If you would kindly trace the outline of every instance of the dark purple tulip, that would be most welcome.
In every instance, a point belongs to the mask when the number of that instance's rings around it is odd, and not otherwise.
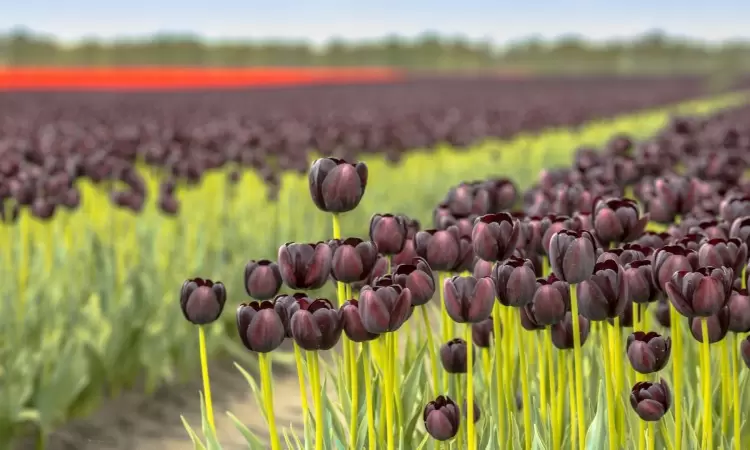
[[[395,255],[399,253],[404,249],[408,236],[408,231],[405,217],[391,214],[376,214],[371,217],[369,234],[370,238],[375,244],[380,252],[385,255]]]
[[[656,302],[656,307],[654,311],[654,317],[656,318],[660,325],[666,328],[670,328],[671,324],[670,307],[670,302],[666,299],[663,298]]]
[[[649,247],[645,247],[638,244],[626,244],[621,248],[615,248],[604,251],[598,256],[597,263],[609,259],[613,260],[624,266],[634,261],[640,260],[644,260],[654,253],[654,250]]]
[[[553,273],[546,279],[541,278],[536,280],[537,289],[533,296],[532,302],[525,307],[529,310],[528,315],[532,317],[536,323],[543,327],[555,324],[564,319],[566,313],[570,308],[570,297],[569,284],[559,280]]]
[[[283,282],[279,267],[276,263],[269,260],[252,260],[245,266],[245,288],[249,296],[259,300],[265,300],[273,298],[278,292]]]
[[[664,292],[666,284],[677,271],[690,271],[696,268],[698,264],[696,252],[689,250],[681,246],[668,245],[658,250],[654,255],[652,267],[653,273],[653,279],[656,286]]]
[[[572,349],[574,346],[574,342],[573,325],[571,312],[567,312],[563,320],[551,326],[551,335],[552,341],[555,347],[561,350]],[[578,320],[579,320],[580,340],[582,347],[588,338],[590,325],[589,320],[584,317],[579,315]]]
[[[687,318],[688,325],[694,338],[699,342],[703,342],[702,324],[701,320],[707,320],[707,326],[709,343],[712,344],[720,341],[725,337],[729,330],[730,313],[727,307],[720,309],[717,313],[708,317],[697,317]]]
[[[523,238],[519,244],[519,247],[522,247],[528,251],[533,251],[539,254],[545,253],[545,248],[543,245],[543,239],[548,223],[544,218],[537,216],[530,216],[520,222],[523,233]]]
[[[491,338],[494,332],[493,323],[493,319],[490,315],[490,317],[480,322],[471,325],[472,329],[472,340],[475,346],[482,348],[489,348],[491,343]]]
[[[392,264],[398,265],[403,264],[407,264],[411,262],[414,258],[418,256],[416,252],[414,241],[412,238],[406,240],[403,250],[397,254],[392,257]]]
[[[351,283],[352,288],[355,292],[361,290],[364,286],[368,285],[372,285],[375,279],[377,279],[385,275],[388,271],[388,262],[386,257],[382,255],[379,255],[373,268],[369,275],[362,281],[356,282]]]
[[[543,225],[544,233],[542,237],[542,243],[544,254],[549,255],[551,238],[557,233],[564,230],[581,231],[579,222],[573,218],[561,215],[548,215],[543,220]]]
[[[452,225],[445,230],[426,230],[417,232],[414,238],[414,242],[417,255],[425,259],[433,270],[446,272],[452,270],[459,260],[460,254],[460,238],[458,228]]]
[[[192,323],[198,325],[203,325],[211,323],[218,319],[222,313],[226,298],[226,291],[224,285],[220,282],[215,283],[208,279],[195,278],[187,280],[183,283],[180,296],[180,305],[185,318]]]
[[[519,311],[520,323],[523,328],[528,331],[535,331],[544,329],[544,326],[539,323],[534,316],[530,304],[522,307],[518,308]]]
[[[459,217],[467,216],[473,214],[486,214],[489,209],[489,196],[487,191],[478,183],[462,183],[459,185],[450,189],[443,203],[447,206],[452,215]]]
[[[521,307],[531,302],[536,290],[536,278],[533,264],[528,260],[512,257],[495,265],[491,277],[494,283],[497,297],[501,304],[508,306]]]
[[[628,297],[628,286],[625,279],[623,268],[614,261],[610,260],[595,264],[594,271],[591,277],[576,286],[580,310],[580,314],[592,321],[600,321],[619,316],[625,308]]]
[[[490,315],[493,307],[495,295],[495,287],[491,278],[487,278],[477,279],[471,276],[462,277],[458,276],[454,276],[445,280],[444,285],[445,304],[448,315],[455,321],[459,323],[477,323],[487,319]]]
[[[566,215],[570,216],[577,212],[591,212],[593,204],[594,197],[590,192],[580,185],[572,185],[565,183],[557,186],[551,191],[552,199],[550,207],[550,211],[555,214],[562,215]]]
[[[655,332],[649,332],[637,331],[628,336],[626,347],[627,355],[632,367],[639,373],[646,374],[657,372],[664,368],[668,362],[671,351],[671,338],[662,336]]]
[[[594,210],[593,221],[594,229],[598,238],[605,244],[630,242],[640,237],[644,231],[649,219],[648,214],[641,216],[637,203],[630,199],[623,199],[615,198],[613,199],[601,200],[597,202]]]
[[[661,379],[659,383],[645,382],[636,383],[632,389],[630,396],[630,402],[632,407],[641,419],[645,421],[652,422],[657,421],[662,418],[671,407],[671,392],[665,380]]]
[[[678,245],[686,248],[697,253],[703,243],[707,240],[707,236],[702,233],[691,233],[685,235],[678,239],[674,239],[674,245]]]
[[[489,213],[495,213],[510,209],[514,206],[518,198],[518,189],[513,182],[514,181],[504,178],[487,180],[483,185],[483,186],[489,196]]]
[[[679,271],[674,273],[671,280],[666,283],[666,292],[672,304],[679,313],[686,317],[706,317],[714,315],[726,305],[730,297],[733,278],[733,271],[728,268],[703,267],[695,271]]]
[[[689,178],[671,176],[669,177],[657,178],[654,183],[654,192],[653,196],[647,200],[648,210],[653,220],[659,223],[669,223],[673,222],[676,215],[689,213],[697,201],[697,187],[695,182]]]
[[[623,328],[633,328],[633,304],[632,300],[628,299],[622,312],[618,315],[620,326]],[[615,321],[613,318],[608,318],[607,321],[613,326]]]
[[[551,237],[549,249],[549,259],[552,270],[560,280],[573,284],[579,283],[589,278],[593,272],[596,261],[596,244],[594,238],[590,232],[582,231],[562,230]]]
[[[408,288],[411,293],[412,306],[417,306],[424,305],[432,299],[436,291],[436,284],[432,270],[426,261],[423,258],[415,257],[411,264],[404,264],[397,266],[393,273],[393,281],[404,288]]]
[[[309,189],[313,201],[320,210],[331,213],[341,213],[351,211],[358,206],[365,192],[368,179],[368,168],[363,162],[349,163],[342,159],[334,158],[322,158],[314,161],[308,173]]]
[[[285,333],[287,338],[292,338],[291,325],[291,318],[296,311],[300,309],[300,305],[303,300],[308,303],[312,302],[304,292],[298,292],[291,295],[283,294],[277,295],[273,300],[274,307],[282,321],[285,327]]]
[[[410,290],[397,284],[383,284],[374,286],[366,286],[361,290],[359,298],[359,312],[365,329],[370,333],[381,334],[399,329],[408,318],[412,307],[412,298]]]
[[[651,261],[645,259],[634,261],[628,264],[624,268],[624,276],[628,289],[629,299],[635,303],[642,304],[656,301],[661,293],[654,283],[652,265]]]
[[[474,253],[480,258],[489,261],[501,261],[510,257],[520,242],[521,237],[521,227],[519,221],[515,219],[508,213],[497,213],[481,216],[476,220],[472,234],[472,239]]]
[[[494,265],[492,262],[483,260],[477,257],[474,262],[474,266],[472,272],[473,276],[478,279],[480,278],[487,277],[491,276]]]
[[[454,273],[461,273],[474,270],[473,269],[475,257],[470,237],[461,236],[459,242],[459,258],[450,271]]]
[[[461,418],[461,414],[458,406],[447,396],[438,396],[436,400],[429,402],[425,407],[423,414],[424,425],[427,432],[435,439],[439,441],[446,441],[453,438],[458,433]]]
[[[746,244],[738,238],[732,238],[727,240],[723,239],[711,239],[704,242],[698,251],[698,260],[700,266],[710,266],[719,267],[723,266],[731,268],[735,274],[741,273],[743,267],[747,264],[748,256],[748,249]]]
[[[291,289],[319,289],[328,281],[331,270],[332,258],[331,249],[327,243],[319,242],[315,244],[307,243],[288,243],[281,246],[278,252],[278,262],[282,278]]]
[[[750,368],[750,334],[749,336],[741,342],[740,349],[741,356],[747,367]]]
[[[638,244],[642,246],[651,248],[657,250],[665,246],[671,239],[671,234],[664,232],[658,233],[656,232],[646,231],[641,237],[634,242],[634,244]]]
[[[335,346],[339,340],[342,332],[342,323],[338,313],[328,299],[317,299],[313,301],[305,298],[298,301],[299,308],[292,315],[290,325],[293,339],[303,349],[312,351],[317,350],[328,350]]]
[[[240,304],[236,313],[236,321],[239,335],[245,347],[252,351],[262,353],[270,352],[279,347],[286,337],[285,325],[282,318],[277,311],[273,302],[267,301],[252,301],[254,302]]]
[[[348,238],[344,240],[332,240],[328,242],[332,253],[331,275],[337,281],[344,283],[351,283],[365,280],[372,272],[378,258],[378,248],[372,241],[364,241],[358,238]]]
[[[467,372],[467,342],[460,338],[455,338],[442,345],[440,349],[440,357],[442,365],[445,371],[454,374],[462,374]]]
[[[734,220],[730,229],[730,237],[734,238],[738,238],[744,242],[745,244],[750,246],[750,216],[744,216]]]
[[[594,229],[592,213],[577,212],[573,216],[573,220],[577,221],[579,224],[577,228],[580,230],[593,231]]]
[[[731,222],[719,221],[714,219],[710,220],[705,220],[701,221],[696,225],[687,228],[688,233],[702,234],[706,236],[710,239],[729,239],[729,235],[731,224]]]
[[[729,326],[729,330],[736,333],[743,333],[750,332],[750,297],[746,288],[737,291],[733,291],[731,295],[727,307],[728,305],[730,319]]]
[[[720,205],[720,216],[723,220],[732,222],[733,221],[740,217],[746,216],[750,216],[750,195],[731,194],[724,198]]]
[[[347,301],[340,307],[339,312],[340,320],[342,324],[344,332],[349,339],[354,342],[364,342],[372,340],[378,337],[378,335],[367,331],[362,322],[359,310],[359,302],[353,299]]]

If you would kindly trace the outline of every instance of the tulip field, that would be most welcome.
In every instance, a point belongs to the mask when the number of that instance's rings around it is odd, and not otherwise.
[[[235,91],[149,92],[0,92],[0,216],[3,305],[0,329],[0,448],[62,449],[57,431],[68,423],[96,415],[103,402],[137,390],[150,395],[166,386],[199,381],[200,421],[186,418],[197,411],[174,410],[172,422],[183,419],[185,448],[210,449],[670,449],[743,449],[750,444],[750,299],[746,286],[750,232],[750,97],[740,91],[707,97],[696,79],[622,78],[508,80],[461,78]],[[233,360],[256,406],[251,418],[225,411],[211,366]],[[279,400],[290,395],[300,400],[299,421],[291,424],[277,419]],[[294,379],[294,391],[273,389],[282,373]],[[108,448],[109,443],[81,441],[69,448]],[[242,436],[242,444],[226,442],[229,432]]]

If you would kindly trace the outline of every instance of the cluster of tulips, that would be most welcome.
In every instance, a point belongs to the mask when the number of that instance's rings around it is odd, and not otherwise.
[[[622,136],[612,140],[605,153],[580,150],[573,169],[544,172],[540,183],[525,195],[526,212],[511,212],[519,197],[510,180],[467,182],[453,188],[434,212],[434,229],[420,229],[420,223],[403,215],[377,214],[371,218],[369,240],[342,237],[339,216],[358,207],[368,182],[367,165],[334,158],[316,159],[309,172],[310,193],[315,206],[333,216],[333,239],[328,242],[283,244],[275,261],[251,261],[245,269],[246,291],[254,300],[240,305],[236,312],[239,336],[245,347],[259,355],[263,411],[269,425],[270,448],[282,448],[274,417],[270,356],[287,338],[293,341],[302,400],[306,444],[321,448],[423,448],[428,436],[459,449],[496,448],[588,448],[655,448],[658,436],[663,448],[743,448],[741,360],[750,367],[750,301],[747,289],[750,234],[750,194],[740,180],[747,165],[748,140],[734,128],[720,132],[721,146],[709,152],[695,150],[688,175],[663,169],[673,155],[657,140],[643,144],[638,151],[654,158],[633,158],[637,144]],[[205,346],[203,327],[219,318],[227,296],[222,284],[195,278],[184,283],[180,301],[186,319],[200,326],[201,346]],[[335,422],[322,376],[320,352],[333,349],[342,340],[344,359],[334,358],[343,380],[337,401],[349,405],[348,431],[345,437],[328,429]],[[416,424],[402,400],[413,387],[414,367],[427,375],[421,417],[425,439],[410,440]],[[671,129],[689,143],[699,142],[705,127],[686,120],[674,122]],[[603,389],[593,422],[584,403],[598,394],[583,377],[601,377]],[[209,434],[215,431],[205,356],[202,352],[206,414]],[[687,383],[685,367],[692,351],[698,351],[698,388]],[[337,285],[337,301],[308,295],[332,280]],[[672,358],[671,383],[659,376]],[[431,317],[432,298],[440,299],[438,317]],[[639,433],[630,430],[632,413],[638,418]],[[700,395],[686,405],[691,389],[699,389]],[[718,424],[714,390],[720,389]],[[720,378],[714,377],[713,362],[718,358]],[[283,284],[297,293],[278,294]],[[307,404],[307,387],[312,392],[313,406]],[[520,424],[514,419],[517,409],[523,417]],[[410,320],[416,311],[422,325]],[[364,374],[364,401],[359,396]]]

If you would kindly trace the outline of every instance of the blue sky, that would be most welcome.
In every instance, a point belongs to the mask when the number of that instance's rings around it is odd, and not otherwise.
[[[265,38],[306,39],[320,44],[335,36],[351,39],[372,39],[392,33],[411,37],[427,30],[479,39],[488,38],[499,44],[518,38],[536,34],[548,39],[572,32],[593,39],[628,37],[657,28],[673,34],[715,41],[731,38],[750,38],[750,0],[632,0],[624,2],[609,0],[536,0],[532,1],[484,0],[382,0],[373,2],[352,0],[133,0],[125,1],[103,0],[23,0],[5,2],[0,19],[0,31],[20,26],[36,31],[50,33],[68,41],[87,36],[108,38],[142,36],[158,32],[191,32],[209,38]]]

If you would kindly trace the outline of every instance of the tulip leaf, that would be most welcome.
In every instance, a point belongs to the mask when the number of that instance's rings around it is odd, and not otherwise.
[[[326,416],[328,416],[326,422],[331,425],[330,430],[334,432],[335,438],[342,443],[346,443],[348,435],[345,430],[347,426],[346,419],[341,415],[337,409],[333,407],[330,399],[328,395],[322,395],[323,407]],[[324,394],[326,391],[326,382],[323,382],[322,391]]]
[[[187,421],[184,416],[180,416],[182,422],[193,444],[195,450],[206,450],[206,448],[203,444],[200,439],[192,428]]]
[[[604,395],[604,382],[600,381],[598,389],[598,407],[594,418],[586,434],[586,450],[600,450],[606,448],[608,443],[609,435],[606,425],[606,413],[605,408],[610,407],[614,407],[614,405],[607,405],[605,396]]]
[[[262,450],[266,447],[257,436],[242,423],[235,415],[230,412],[226,412],[227,415],[233,423],[236,429],[242,434],[248,445],[251,450]]]
[[[423,450],[430,438],[429,434],[426,434],[421,441],[417,448],[417,450]]]
[[[268,419],[267,414],[263,405],[264,405],[260,391],[260,389],[255,380],[243,367],[236,363],[235,362],[235,367],[239,370],[251,388],[251,392],[261,414],[265,422],[268,423]]]
[[[539,434],[538,426],[534,425],[534,433],[532,445],[532,450],[547,450],[547,449],[544,443]]]
[[[221,450],[221,446],[218,442],[218,439],[216,435],[215,429],[209,426],[208,418],[206,412],[206,407],[205,398],[201,392],[200,395],[201,415],[202,429],[203,433],[206,440],[206,444],[207,450]]]

